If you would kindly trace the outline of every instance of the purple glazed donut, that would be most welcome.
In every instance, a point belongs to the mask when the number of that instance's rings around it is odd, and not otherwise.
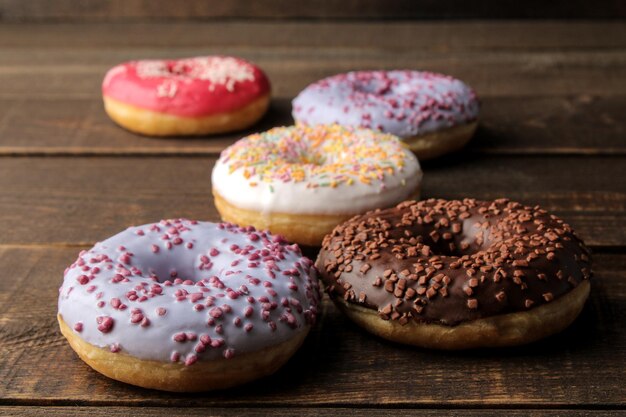
[[[64,282],[59,291],[58,319],[63,333],[79,356],[94,369],[112,378],[139,386],[175,391],[199,391],[236,385],[274,372],[298,349],[316,318],[319,290],[316,272],[311,260],[302,256],[298,246],[287,244],[281,237],[225,223],[218,224],[185,220],[165,220],[158,223],[132,227],[80,253],[79,257],[65,272]]]
[[[398,136],[404,140],[420,159],[431,158],[463,146],[471,137],[477,124],[479,105],[476,95],[472,89],[461,81],[445,75],[420,71],[397,70],[393,71],[360,71],[332,76],[313,83],[303,90],[293,101],[293,116],[296,122],[311,125],[338,123],[344,125],[375,129]]]

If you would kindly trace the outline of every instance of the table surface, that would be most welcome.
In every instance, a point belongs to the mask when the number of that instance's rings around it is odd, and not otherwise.
[[[417,409],[424,415],[500,415],[505,408],[513,414],[556,415],[566,412],[576,415],[622,415],[626,409],[626,228],[626,25],[621,22],[510,21],[420,22],[229,21],[180,23],[0,24],[0,286],[0,415],[174,415],[185,407],[184,414],[367,415],[409,414]],[[359,330],[325,299],[321,319],[295,357],[273,377],[228,391],[182,395],[136,388],[104,378],[80,361],[60,334],[55,320],[57,292],[64,268],[76,258],[78,251],[127,227],[171,217],[219,220],[210,195],[210,173],[219,151],[246,133],[194,139],[156,139],[137,136],[116,127],[103,112],[99,87],[105,70],[123,60],[153,57],[180,57],[212,53],[238,55],[260,64],[273,81],[274,97],[270,112],[253,130],[291,123],[289,100],[310,82],[335,73],[355,69],[420,68],[448,73],[469,82],[479,93],[483,106],[478,134],[464,151],[424,164],[423,197],[492,199],[500,196],[547,208],[567,220],[594,251],[594,277],[591,296],[581,316],[564,333],[525,347],[465,352],[436,352],[392,344]]]

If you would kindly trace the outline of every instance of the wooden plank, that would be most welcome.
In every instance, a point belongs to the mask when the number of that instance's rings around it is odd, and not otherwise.
[[[260,123],[244,132],[193,139],[158,139],[135,135],[114,125],[105,114],[99,99],[60,99],[0,99],[0,155],[137,155],[174,154],[210,155],[218,153],[238,139],[255,131],[263,131],[275,126],[291,124],[291,99],[274,98],[269,114]],[[473,153],[514,154],[626,154],[626,122],[622,116],[626,105],[626,96],[598,97],[583,95],[572,97],[490,97],[482,100],[481,125],[476,136],[465,151]]]
[[[301,4],[286,0],[258,0],[251,3],[244,0],[212,1],[186,1],[176,5],[166,0],[148,0],[98,1],[62,0],[54,2],[54,6],[43,0],[31,0],[27,2],[16,0],[1,0],[0,5],[0,16],[6,21],[95,21],[177,19],[256,18],[283,19],[287,18],[340,19],[382,19],[453,18],[615,18],[626,16],[622,3],[617,0],[608,0],[590,3],[583,0],[564,0],[548,2],[537,0],[503,3],[496,0],[483,0],[471,3],[454,0],[426,1],[415,2],[404,0],[395,0],[384,2],[373,0],[310,0]]]
[[[0,159],[0,231],[0,244],[88,244],[104,238],[130,225],[151,222],[166,217],[182,217],[217,220],[218,216],[212,203],[210,176],[215,157],[182,158],[178,157],[113,158],[22,157]],[[495,199],[504,196],[533,205],[539,204],[561,216],[570,223],[589,244],[603,246],[626,245],[626,230],[623,226],[626,222],[626,161],[624,157],[604,157],[580,156],[546,157],[484,156],[460,153],[455,156],[426,163],[422,197]]]
[[[0,25],[0,48],[66,48],[83,53],[91,51],[94,57],[112,49],[132,50],[157,47],[173,51],[177,49],[252,48],[305,48],[309,49],[332,48],[345,51],[362,50],[412,50],[427,53],[443,52],[492,51],[502,50],[529,51],[609,50],[623,48],[626,44],[626,29],[621,21],[479,21],[439,21],[435,22],[379,21],[356,22],[350,21],[335,22],[331,21],[215,21],[210,23],[193,21],[160,23],[132,23],[116,24],[104,23],[6,24]],[[2,64],[12,57],[4,57]]]
[[[447,52],[428,53],[416,49],[396,51],[390,50],[349,51],[329,48],[313,48],[305,50],[297,48],[196,48],[168,50],[154,48],[138,50],[97,50],[88,51],[39,49],[31,50],[0,50],[0,98],[34,99],[51,97],[60,98],[96,98],[100,96],[100,86],[105,72],[114,65],[124,60],[170,56],[179,57],[207,54],[234,54],[253,61],[262,67],[273,82],[274,96],[286,98],[294,96],[310,83],[327,76],[356,69],[385,69],[412,68],[446,73],[462,79],[474,87],[481,97],[575,95],[581,94],[610,96],[626,92],[626,49],[603,51],[522,52],[508,51],[460,52],[452,54]]]
[[[201,138],[154,138],[137,135],[129,132],[114,124],[105,113],[100,99],[58,99],[36,100],[29,99],[19,100],[14,99],[4,100],[0,99],[0,135],[3,139],[0,145],[0,155],[23,155],[28,154],[51,155],[55,154],[76,155],[122,155],[165,154],[182,155],[186,154],[199,155],[214,155],[244,136],[254,132],[267,130],[275,126],[292,124],[290,100],[274,99],[268,114],[256,125],[245,131]]]
[[[626,134],[626,120],[623,115],[626,107],[626,96],[595,97],[584,94],[572,97],[546,97],[486,98],[482,101],[481,122],[475,142],[471,145],[470,150],[498,153],[502,152],[521,153],[571,153],[590,154],[599,153],[614,154],[623,152],[626,142],[624,138]]]
[[[305,407],[318,406],[349,407],[494,408],[624,408],[626,404],[626,386],[622,382],[626,369],[626,330],[621,324],[626,318],[626,255],[596,254],[594,258],[595,275],[591,297],[578,320],[568,329],[559,335],[525,347],[467,352],[438,352],[411,348],[385,342],[362,331],[352,324],[328,301],[323,302],[323,315],[302,348],[284,368],[270,378],[228,391],[189,395],[171,394],[136,388],[112,381],[92,371],[76,357],[58,331],[55,318],[57,290],[63,269],[75,258],[78,249],[46,248],[34,249],[0,248],[0,269],[8,279],[0,280],[0,390],[3,405],[65,405],[203,407]]]
[[[38,416],[53,417],[91,416],[95,417],[144,416],[164,417],[187,416],[240,416],[261,417],[270,415],[279,417],[296,415],[304,417],[327,416],[335,416],[339,417],[361,415],[376,417],[396,416],[400,417],[420,415],[426,417],[442,417],[483,416],[488,417],[506,415],[512,417],[518,417],[531,415],[537,417],[555,417],[566,415],[573,417],[598,416],[623,416],[624,412],[617,410],[545,410],[541,409],[521,410],[483,409],[479,410],[465,409],[450,409],[440,410],[430,409],[408,410],[404,409],[352,408],[327,408],[323,407],[303,408],[298,407],[278,408],[188,408],[176,411],[169,407],[96,407],[74,406],[51,407],[29,406],[6,406],[0,408],[0,416],[21,416],[34,417]]]

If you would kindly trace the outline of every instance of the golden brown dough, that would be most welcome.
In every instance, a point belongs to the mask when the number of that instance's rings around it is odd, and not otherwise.
[[[478,120],[470,123],[456,126],[446,129],[403,139],[410,149],[415,153],[419,160],[423,160],[432,159],[460,149],[467,144],[472,137],[478,125]]]
[[[106,112],[117,124],[135,133],[151,136],[181,136],[215,134],[241,130],[253,125],[263,116],[269,105],[271,95],[267,94],[237,111],[202,117],[182,117],[140,108],[114,99],[106,96],[103,97]]]
[[[284,236],[288,241],[309,246],[319,246],[325,235],[329,233],[338,224],[348,219],[354,215],[312,215],[277,213],[263,213],[241,208],[231,204],[221,197],[217,191],[213,188],[214,203],[221,217],[225,221],[241,225],[251,225],[260,230],[268,230],[272,233]],[[419,198],[419,190],[417,190],[413,198]]]
[[[310,325],[292,338],[280,344],[252,353],[242,354],[229,359],[223,359],[197,363],[192,366],[186,366],[181,363],[168,363],[135,358],[123,353],[113,353],[108,350],[90,344],[82,339],[67,326],[62,317],[57,316],[61,331],[80,358],[95,370],[113,379],[142,387],[177,392],[193,392],[227,388],[245,383],[274,373],[299,349],[310,329]]]
[[[414,345],[420,347],[447,350],[456,350],[483,347],[499,347],[512,346],[530,343],[562,331],[573,322],[582,310],[590,292],[590,285],[588,281],[584,281],[576,288],[566,295],[549,304],[546,304],[526,312],[514,313],[486,318],[464,323],[453,327],[434,324],[420,323],[412,321],[403,326],[396,321],[382,321],[377,311],[350,304],[341,299],[334,299],[337,306],[351,319],[360,326],[376,335],[396,342]]]

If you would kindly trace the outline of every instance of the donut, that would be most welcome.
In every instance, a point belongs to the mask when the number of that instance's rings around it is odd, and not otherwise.
[[[421,347],[446,350],[511,346],[529,343],[559,332],[571,324],[581,311],[590,291],[591,263],[589,250],[565,222],[537,206],[529,207],[503,199],[492,201],[430,199],[422,202],[406,201],[391,209],[371,211],[339,225],[325,238],[316,264],[325,287],[337,306],[352,320],[370,332],[392,341]]]
[[[80,358],[96,371],[116,380],[147,388],[183,392],[228,388],[271,374],[283,365],[300,346],[316,319],[319,297],[319,287],[313,262],[303,256],[296,245],[290,245],[282,238],[249,227],[176,219],[130,228],[80,253],[79,258],[65,270],[63,285],[59,289],[58,320],[61,331]]]
[[[294,120],[311,125],[337,123],[344,125],[375,129],[401,137],[416,154],[420,160],[434,158],[462,147],[470,140],[477,126],[479,103],[473,90],[461,81],[445,75],[420,71],[397,70],[393,71],[358,71],[335,75],[316,82],[305,88],[292,102]]]
[[[310,127],[301,125],[280,127],[244,138],[223,151],[212,172],[212,190],[216,207],[224,221],[250,225],[283,235],[287,240],[309,246],[319,246],[325,234],[329,233],[337,224],[357,214],[377,207],[390,207],[404,200],[418,195],[422,174],[419,163],[413,154],[394,136],[363,129],[352,129],[335,125]]]
[[[256,66],[239,58],[223,56],[207,56],[173,60],[145,60],[126,62],[114,67],[107,72],[102,85],[102,90],[105,109],[110,118],[121,126],[135,133],[153,136],[201,135],[221,133],[245,129],[260,119],[268,108],[270,97],[270,84],[265,74]]]

